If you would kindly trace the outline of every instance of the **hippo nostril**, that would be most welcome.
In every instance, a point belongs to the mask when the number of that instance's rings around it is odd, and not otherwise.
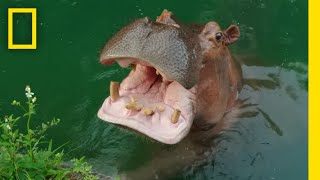
[[[144,22],[147,27],[151,27],[152,25],[152,21],[148,18],[150,17],[145,17],[144,20]]]
[[[147,17],[145,17],[144,20],[144,21],[146,24],[151,20]]]

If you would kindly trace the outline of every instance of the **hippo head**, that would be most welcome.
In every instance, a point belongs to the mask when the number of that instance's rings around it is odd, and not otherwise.
[[[98,117],[102,120],[127,127],[140,132],[154,139],[167,144],[174,144],[180,141],[187,135],[193,123],[194,118],[199,115],[201,104],[198,99],[201,94],[201,86],[207,86],[205,82],[199,83],[208,78],[203,76],[204,71],[210,71],[211,66],[206,66],[206,63],[214,58],[228,56],[226,45],[233,43],[239,36],[239,29],[235,26],[231,26],[225,31],[221,31],[219,25],[214,22],[210,22],[204,25],[185,25],[178,23],[173,17],[171,12],[165,10],[155,23],[148,18],[138,19],[123,28],[110,39],[105,46],[101,54],[100,63],[105,65],[109,65],[116,62],[123,68],[131,65],[132,69],[128,76],[121,83],[115,82],[111,82],[110,87],[110,96],[105,101],[98,113]],[[211,87],[209,84],[208,88],[215,88],[214,91],[219,91],[218,87]],[[227,84],[231,82],[224,82]]]

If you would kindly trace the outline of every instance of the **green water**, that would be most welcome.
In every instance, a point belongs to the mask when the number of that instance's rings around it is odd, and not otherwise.
[[[67,147],[70,157],[86,156],[88,160],[98,172],[112,176],[119,174],[130,174],[148,179],[276,179],[307,179],[307,105],[308,61],[307,0],[215,0],[185,1],[179,0],[147,1],[143,0],[133,1],[97,1],[71,0],[41,1],[7,0],[0,3],[0,113],[11,108],[6,105],[14,99],[24,99],[24,87],[28,83],[38,97],[39,109],[36,121],[48,120],[52,117],[60,117],[63,123],[50,131],[48,138],[53,138],[56,145],[69,142]],[[225,29],[232,23],[240,26],[241,36],[239,41],[230,47],[233,54],[241,63],[244,73],[245,84],[240,95],[241,99],[249,98],[248,103],[258,104],[247,108],[238,122],[220,137],[213,140],[215,147],[208,147],[200,160],[175,164],[172,159],[187,159],[178,146],[165,146],[101,121],[96,116],[97,111],[105,98],[109,95],[108,88],[110,80],[122,80],[128,73],[129,69],[122,69],[117,65],[103,67],[98,62],[99,53],[107,40],[121,27],[135,18],[147,16],[154,18],[165,8],[173,11],[178,18],[186,22],[206,22],[214,19]],[[7,7],[36,7],[38,12],[38,21],[37,50],[7,50]],[[14,16],[15,42],[31,42],[30,22],[31,16]],[[188,150],[188,144],[183,148]]]

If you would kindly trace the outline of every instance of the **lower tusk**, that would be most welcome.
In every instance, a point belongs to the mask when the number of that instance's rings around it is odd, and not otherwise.
[[[171,118],[171,122],[174,124],[176,124],[178,121],[179,117],[181,113],[181,111],[177,109],[175,109]]]
[[[119,91],[120,83],[118,82],[111,81],[110,86],[110,91],[111,101],[114,102],[118,99],[120,95],[119,96]]]
[[[159,71],[157,69],[156,71],[156,75],[159,75]]]

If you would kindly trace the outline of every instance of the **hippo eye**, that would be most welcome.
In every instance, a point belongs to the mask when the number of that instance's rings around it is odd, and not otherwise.
[[[220,41],[222,39],[223,35],[221,32],[218,32],[218,34],[217,32],[215,36],[217,41]]]

